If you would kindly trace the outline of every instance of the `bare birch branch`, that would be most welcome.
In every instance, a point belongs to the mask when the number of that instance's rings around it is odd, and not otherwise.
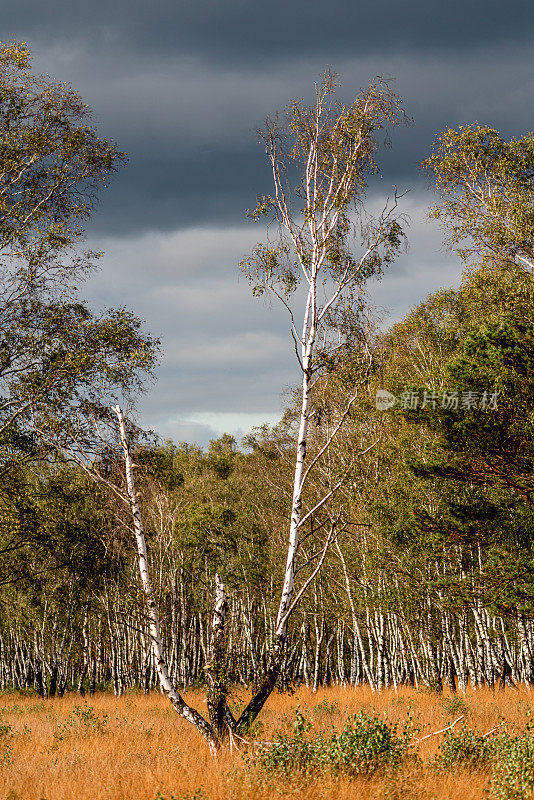
[[[453,728],[460,720],[464,719],[464,715],[461,715],[450,725],[445,728],[439,730],[426,735],[419,739],[415,740],[412,744],[417,744],[431,737],[445,732]]]

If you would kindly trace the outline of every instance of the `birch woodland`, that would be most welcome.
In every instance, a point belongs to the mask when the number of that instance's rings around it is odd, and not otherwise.
[[[335,103],[336,75],[326,73],[311,106],[295,100],[284,113],[268,119],[260,135],[272,172],[274,193],[262,196],[250,217],[267,221],[267,239],[241,262],[256,295],[270,294],[286,308],[299,381],[280,426],[255,430],[242,449],[226,434],[203,451],[194,445],[162,445],[141,432],[122,409],[154,362],[158,342],[141,332],[139,320],[123,311],[96,318],[80,303],[64,303],[52,294],[65,288],[60,256],[76,234],[68,226],[42,259],[25,249],[21,273],[6,270],[30,235],[34,217],[49,222],[69,196],[57,197],[30,179],[39,148],[20,171],[4,172],[4,200],[24,181],[28,210],[15,206],[0,221],[5,282],[3,319],[21,322],[1,342],[0,457],[0,689],[32,689],[44,697],[111,689],[119,696],[129,689],[163,689],[177,713],[197,728],[214,753],[224,744],[240,747],[272,692],[304,684],[314,691],[321,685],[369,683],[373,691],[405,683],[454,692],[483,685],[502,688],[534,683],[533,448],[534,292],[531,274],[530,136],[508,145],[488,129],[471,128],[458,137],[449,131],[431,165],[451,195],[442,210],[457,246],[466,234],[479,239],[481,260],[458,289],[434,294],[383,335],[376,332],[365,304],[365,283],[387,268],[404,242],[396,192],[373,219],[366,194],[380,140],[404,118],[399,101],[385,82],[375,82],[348,106]],[[378,412],[374,400],[377,389],[440,392],[453,381],[457,392],[482,397],[487,388],[501,391],[500,405],[492,409],[460,406],[448,417],[438,408]],[[80,175],[82,191],[124,159],[113,144],[92,142],[104,158],[94,175]],[[481,186],[480,151],[489,139],[506,158]],[[27,52],[2,49],[0,61],[13,71],[29,69]],[[206,713],[197,711],[184,699],[191,685],[206,689]],[[76,95],[58,93],[76,118],[86,114]],[[34,277],[31,330],[23,327],[30,276]],[[250,699],[241,707],[231,695],[235,684],[247,688]],[[10,230],[18,216],[26,226],[18,237]],[[500,213],[516,196],[518,214]],[[458,173],[460,163],[475,165],[469,177]],[[80,215],[90,212],[90,196]]]

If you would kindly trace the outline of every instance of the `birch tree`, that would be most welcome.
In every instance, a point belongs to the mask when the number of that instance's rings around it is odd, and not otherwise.
[[[291,335],[302,380],[285,570],[273,642],[265,679],[243,713],[251,720],[257,714],[276,684],[287,636],[288,622],[291,614],[320,569],[336,532],[337,518],[330,518],[322,548],[304,563],[298,564],[304,526],[328,503],[343,483],[343,475],[309,507],[305,507],[305,492],[314,468],[328,451],[358,396],[356,387],[318,451],[307,457],[310,426],[318,410],[314,405],[314,389],[325,379],[331,359],[345,346],[347,322],[353,325],[362,309],[364,284],[390,264],[404,241],[397,206],[397,191],[375,218],[370,215],[365,203],[369,176],[379,171],[375,158],[379,138],[403,119],[401,103],[385,81],[378,80],[362,91],[348,107],[333,100],[338,77],[328,70],[315,88],[315,102],[309,107],[301,100],[294,100],[283,114],[268,118],[260,134],[272,171],[274,194],[262,196],[250,215],[255,222],[266,218],[276,233],[275,238],[259,244],[240,265],[253,284],[254,295],[269,293],[280,301],[289,314]],[[297,573],[306,576],[297,587],[295,581]]]
[[[155,362],[156,340],[141,333],[141,322],[123,308],[94,315],[78,297],[77,288],[100,254],[84,247],[84,228],[94,209],[98,193],[127,160],[114,142],[100,137],[91,122],[90,109],[70,85],[33,72],[29,50],[23,42],[0,43],[0,504],[16,513],[24,507],[28,493],[27,467],[50,455],[45,442],[53,435],[61,439],[75,418],[88,416],[91,427],[99,397],[118,390],[120,394],[139,388],[139,374]],[[43,537],[36,522],[28,519],[28,523],[14,527],[1,565],[7,572],[10,553],[19,555],[29,542]],[[38,430],[44,430],[47,439],[39,438]]]
[[[126,164],[126,157],[114,142],[100,137],[91,123],[90,109],[69,85],[32,72],[30,51],[23,42],[0,43],[0,434],[0,443],[11,437],[8,447],[14,452],[13,441],[18,426],[24,428],[23,417],[29,414],[32,402],[64,388],[71,380],[77,360],[79,369],[85,360],[76,349],[80,344],[69,337],[70,330],[89,324],[90,312],[76,298],[76,286],[91,269],[100,254],[88,249],[83,251],[84,227],[94,208],[99,190],[106,186],[111,176]],[[101,333],[107,324],[107,334],[111,340],[120,330],[110,331],[121,316],[121,311],[100,317]],[[101,348],[109,348],[109,339]]]
[[[440,196],[439,201],[430,211],[430,216],[440,221],[445,232],[447,244],[467,261],[476,263],[482,257],[497,262],[502,260],[517,264],[530,273],[534,267],[534,192],[534,137],[532,133],[506,141],[495,129],[475,123],[444,131],[435,138],[432,153],[423,165],[428,171]]]

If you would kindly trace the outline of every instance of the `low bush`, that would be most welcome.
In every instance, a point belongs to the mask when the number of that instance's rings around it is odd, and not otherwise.
[[[464,698],[457,695],[444,698],[441,703],[444,713],[451,716],[462,715],[467,716],[470,710],[468,705]]]
[[[108,715],[104,713],[100,715],[90,706],[89,706],[85,700],[83,706],[76,705],[72,713],[74,718],[78,723],[86,728],[100,733],[104,731],[108,721]]]
[[[459,729],[453,729],[446,732],[435,761],[435,766],[444,769],[450,769],[456,767],[479,768],[485,766],[491,758],[495,750],[494,741],[473,730],[464,727]]]
[[[325,699],[318,704],[313,710],[318,716],[323,715],[333,715],[339,713],[339,707],[337,702],[329,702]]]
[[[292,734],[278,733],[273,742],[260,746],[257,759],[260,766],[270,772],[291,772],[297,770],[306,771],[311,768],[317,766],[321,759],[320,752],[324,743],[320,737],[311,738],[308,736],[311,726],[304,717],[301,711],[297,708]]]
[[[490,796],[496,800],[531,800],[534,796],[534,725],[529,721],[524,732],[514,737],[504,730],[490,738],[465,727],[458,730],[451,730],[446,733],[438,754],[433,765],[443,769],[464,768],[491,768],[491,781]]]
[[[311,735],[311,725],[306,721],[301,712],[297,710],[292,734],[279,734],[274,742],[259,750],[259,763],[265,770],[289,773],[293,771],[327,770],[353,775],[358,774],[369,775],[385,767],[397,767],[407,755],[411,736],[408,725],[399,733],[397,725],[389,723],[375,714],[370,715],[361,712],[350,718],[343,729],[339,733],[334,730],[328,738],[319,734]]]
[[[12,744],[12,739],[14,734],[12,726],[6,723],[0,721],[0,764],[11,764],[13,751]]]
[[[397,725],[391,724],[377,715],[370,715],[360,712],[348,720],[344,729],[338,734],[334,733],[329,742],[329,762],[335,769],[354,774],[370,774],[385,766],[397,767],[407,755],[411,735],[407,724],[399,735]]]
[[[530,800],[534,795],[534,730],[529,726],[522,735],[514,737],[504,736],[500,738],[499,745],[496,749],[492,767],[491,796],[497,800]]]

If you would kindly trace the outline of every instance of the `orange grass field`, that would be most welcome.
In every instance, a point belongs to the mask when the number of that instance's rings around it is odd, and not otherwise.
[[[268,777],[248,762],[243,752],[226,750],[213,758],[199,733],[176,715],[167,699],[155,691],[148,696],[131,692],[118,699],[105,693],[84,699],[75,694],[47,701],[14,693],[0,694],[0,800],[172,800],[266,800],[270,798],[316,800],[320,798],[396,800],[478,800],[488,796],[489,774],[482,771],[437,772],[427,762],[436,754],[442,735],[433,736],[417,746],[421,758],[389,775],[351,778],[328,775],[297,775],[289,779]],[[293,694],[273,694],[262,714],[255,739],[269,741],[276,731],[289,731],[298,706],[317,731],[342,727],[347,717],[363,709],[385,715],[388,721],[405,723],[409,708],[418,731],[416,738],[445,727],[464,710],[467,724],[484,733],[504,719],[509,723],[509,730],[525,730],[527,708],[534,700],[534,691],[523,689],[492,692],[489,688],[470,691],[463,698],[468,708],[457,712],[448,696],[404,687],[374,695],[367,687],[349,688],[334,687],[320,690],[315,694],[302,688]],[[187,701],[205,708],[201,693],[187,693]]]

